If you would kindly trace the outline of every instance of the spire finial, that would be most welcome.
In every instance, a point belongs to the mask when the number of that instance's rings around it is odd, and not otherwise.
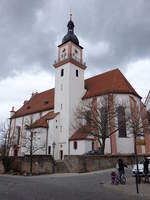
[[[72,9],[70,7],[70,20],[72,20]]]

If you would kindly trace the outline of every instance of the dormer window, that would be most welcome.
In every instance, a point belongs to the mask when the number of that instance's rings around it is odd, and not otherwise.
[[[61,77],[64,76],[64,69],[61,69]]]
[[[44,101],[44,104],[47,105],[48,103],[48,101]]]
[[[32,107],[28,106],[27,105],[27,109],[30,109]]]

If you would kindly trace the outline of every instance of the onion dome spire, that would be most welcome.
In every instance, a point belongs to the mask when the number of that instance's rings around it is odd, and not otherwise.
[[[76,44],[79,45],[79,41],[77,37],[74,33],[74,26],[75,28],[74,23],[72,20],[72,13],[70,10],[70,19],[67,25],[68,31],[68,33],[63,37],[62,42],[63,43],[67,43],[65,42],[71,41]]]

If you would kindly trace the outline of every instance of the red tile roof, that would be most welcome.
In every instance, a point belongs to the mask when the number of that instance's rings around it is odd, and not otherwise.
[[[52,112],[49,112],[45,115],[33,123],[30,127],[31,128],[40,128],[40,127],[44,128],[48,128],[48,124],[47,120],[50,120],[55,118],[59,113],[54,113],[54,111],[50,111]]]
[[[71,141],[74,140],[92,140],[95,138],[88,138],[88,133],[86,132],[85,131],[84,127],[79,128],[72,136],[71,136],[69,140]]]
[[[141,98],[136,92],[133,87],[132,87],[128,81],[120,71],[119,69],[115,69],[104,73],[90,78],[86,80],[85,81],[85,86],[87,90],[87,91],[83,98],[89,98],[94,96],[98,96],[106,94],[111,93],[133,94]]]
[[[87,90],[83,98],[84,99],[96,96],[98,96],[110,93],[132,94],[141,98],[120,71],[119,69],[115,69],[104,73],[90,78],[85,80],[85,87]],[[52,109],[54,109],[54,88],[49,90],[36,94],[28,101],[17,111],[15,113],[12,118],[20,117],[26,115],[35,113]]]
[[[30,100],[24,102],[24,104],[20,109],[16,111],[12,118],[15,118],[39,112],[49,110],[54,108],[54,88],[43,92],[34,94],[31,98]]]

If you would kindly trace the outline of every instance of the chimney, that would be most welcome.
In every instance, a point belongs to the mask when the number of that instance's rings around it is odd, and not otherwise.
[[[30,97],[32,97],[38,94],[38,92],[32,92],[32,96]]]
[[[10,117],[11,117],[15,114],[14,107],[13,105],[12,108],[10,112]]]

